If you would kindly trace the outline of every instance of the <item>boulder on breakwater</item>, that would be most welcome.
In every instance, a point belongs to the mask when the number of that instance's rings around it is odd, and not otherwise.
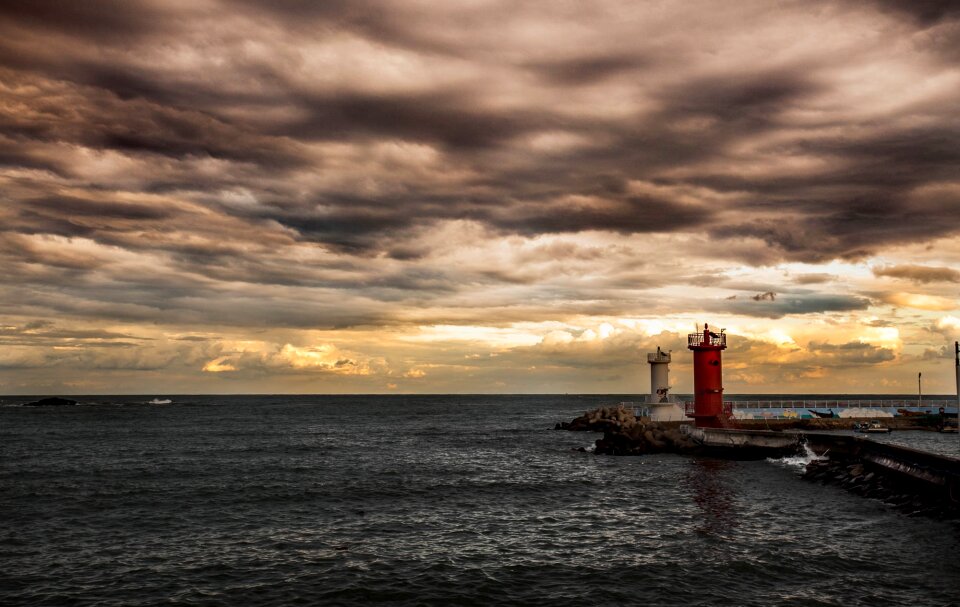
[[[677,427],[637,419],[632,410],[619,405],[617,406],[603,407],[587,412],[568,423],[558,423],[554,428],[562,430],[603,432],[604,436],[596,441],[595,453],[614,455],[640,455],[654,453],[689,453],[699,450],[700,446]]]
[[[69,406],[77,405],[79,403],[75,400],[56,397],[52,397],[48,398],[45,398],[25,404],[22,406],[33,407]]]

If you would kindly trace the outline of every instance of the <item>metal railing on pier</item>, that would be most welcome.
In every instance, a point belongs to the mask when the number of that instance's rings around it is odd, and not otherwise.
[[[853,399],[849,400],[743,400],[731,401],[734,407],[738,409],[795,409],[866,408],[916,408],[937,410],[941,407],[953,407],[957,404],[955,400],[924,400],[920,401],[905,399]]]
[[[750,410],[766,410],[760,415],[765,419],[793,419],[809,416],[808,410],[818,410],[822,412],[833,410],[838,413],[845,409],[874,409],[883,410],[885,416],[896,416],[899,409],[906,409],[914,414],[929,412],[936,415],[941,407],[950,415],[956,415],[956,401],[940,399],[934,400],[923,400],[918,408],[917,400],[901,399],[858,399],[836,400],[788,400],[748,400],[724,401],[722,409],[723,416],[738,417],[734,411],[741,412],[745,419],[750,419]],[[694,401],[685,401],[684,410],[687,417],[694,417],[695,405]]]

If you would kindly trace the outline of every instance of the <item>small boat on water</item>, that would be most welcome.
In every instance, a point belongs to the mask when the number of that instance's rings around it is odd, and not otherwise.
[[[891,428],[882,426],[879,421],[874,420],[872,421],[856,422],[853,427],[854,432],[869,433],[887,433],[891,432]]]

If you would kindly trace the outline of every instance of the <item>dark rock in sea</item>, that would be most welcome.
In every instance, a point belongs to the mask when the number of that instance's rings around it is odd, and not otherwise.
[[[631,410],[620,405],[615,407],[603,407],[587,412],[568,423],[564,422],[556,425],[555,429],[574,431],[582,431],[605,432],[618,429],[627,426],[631,426],[638,421]]]
[[[66,406],[78,405],[78,402],[74,400],[57,397],[52,397],[50,398],[44,398],[34,402],[26,403],[22,406],[37,407]]]

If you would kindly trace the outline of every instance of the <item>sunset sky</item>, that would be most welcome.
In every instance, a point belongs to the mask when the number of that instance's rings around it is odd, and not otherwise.
[[[705,321],[729,334],[723,374],[727,393],[914,393],[922,371],[925,393],[954,392],[953,341],[960,338],[960,3],[943,1],[668,1],[330,0],[103,0],[96,2],[6,0],[0,14],[0,394],[179,393],[648,392],[647,351],[674,350],[671,377],[677,393],[692,390],[686,335]]]

